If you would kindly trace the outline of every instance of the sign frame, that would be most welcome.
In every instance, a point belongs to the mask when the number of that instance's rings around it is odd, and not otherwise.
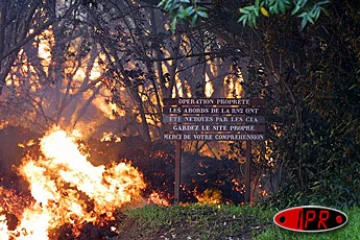
[[[174,193],[174,203],[178,205],[180,197],[181,169],[182,141],[192,140],[213,141],[246,141],[245,181],[245,203],[250,203],[251,197],[250,179],[251,159],[251,141],[264,141],[266,128],[265,123],[265,103],[264,99],[244,98],[163,98],[163,123],[167,124],[166,130],[164,136],[169,135],[175,138],[169,137],[165,140],[175,141],[176,145],[175,154],[175,170]],[[247,129],[234,131],[228,130],[227,126],[236,126],[252,126],[250,131]],[[195,131],[194,129],[184,130],[185,129],[173,130],[177,126],[197,126]],[[203,136],[204,139],[191,139],[195,136]],[[218,130],[210,126],[226,126],[222,127]],[[216,139],[220,136],[223,139]]]

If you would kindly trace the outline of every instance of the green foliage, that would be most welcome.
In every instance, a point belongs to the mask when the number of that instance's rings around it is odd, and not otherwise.
[[[155,205],[152,206],[148,205],[141,208],[137,208],[131,209],[127,211],[128,216],[132,218],[137,219],[141,222],[145,222],[149,223],[154,224],[155,228],[157,226],[161,226],[167,223],[167,215],[164,207]],[[152,220],[156,219],[156,221]]]
[[[238,21],[244,25],[242,26],[248,25],[255,28],[257,24],[257,19],[261,16],[260,13],[267,18],[271,15],[275,15],[285,14],[289,11],[291,16],[295,16],[301,18],[301,28],[304,29],[308,23],[314,24],[315,22],[320,16],[322,12],[329,15],[324,6],[329,3],[329,0],[320,1],[320,2],[313,0],[271,0],[255,0],[253,5],[244,6],[239,8],[240,14]],[[183,23],[188,20],[190,21],[193,27],[201,18],[208,18],[209,16],[208,11],[213,10],[201,6],[197,6],[198,1],[194,0],[190,2],[190,0],[162,0],[158,5],[170,14],[171,20],[171,29],[174,31],[178,23]]]
[[[251,6],[247,6],[239,9],[240,13],[244,14],[239,18],[239,20],[238,21],[243,23],[243,27],[244,26],[247,24],[253,27],[256,25],[256,20],[259,15],[260,9],[258,6],[252,5]]]
[[[153,205],[140,208],[127,210],[126,214],[136,221],[137,229],[132,229],[133,232],[141,233],[142,239],[146,239],[147,235],[151,239],[157,239],[174,236],[178,239],[234,239],[238,238],[263,240],[284,239],[324,240],[331,239],[357,239],[360,234],[360,230],[357,225],[360,220],[360,207],[345,208],[340,209],[346,213],[349,218],[347,225],[337,230],[318,234],[307,234],[289,231],[280,228],[273,223],[273,216],[282,209],[278,209],[261,206],[246,206],[224,205],[195,205],[164,207]],[[121,221],[120,229],[123,224]]]
[[[171,30],[174,32],[176,28],[177,24],[179,24],[183,23],[188,20],[192,21],[191,22],[192,27],[193,26],[202,18],[208,18],[207,8],[201,6],[197,6],[195,1],[190,2],[190,0],[162,0],[157,6],[162,8],[170,14],[171,20]]]
[[[286,172],[283,176],[280,192],[273,197],[271,202],[280,207],[286,207],[305,204],[317,204],[338,207],[360,205],[360,183],[358,178],[360,171],[360,126],[359,122],[360,112],[360,64],[359,31],[358,24],[360,16],[353,13],[355,6],[350,7],[339,4],[331,7],[337,9],[337,13],[329,11],[332,21],[319,21],[305,37],[301,37],[291,21],[280,25],[279,21],[274,21],[266,31],[269,52],[278,54],[289,63],[290,67],[283,76],[279,85],[268,86],[265,90],[269,108],[278,109],[276,114],[271,113],[267,114],[267,120],[277,126],[278,130],[274,132],[270,131],[269,136],[272,140],[273,158],[277,159],[279,168]],[[290,94],[294,96],[295,102],[291,100]],[[276,135],[280,130],[282,135]]]
[[[321,12],[327,13],[326,9],[322,7],[322,6],[330,2],[327,0],[321,2],[304,0],[293,1],[287,0],[256,0],[254,4],[249,6],[243,7],[239,9],[242,16],[237,20],[245,26],[247,24],[252,27],[256,26],[256,21],[259,16],[260,11],[264,16],[273,15],[285,14],[289,10],[291,10],[291,15],[296,16],[302,18],[301,25],[302,30],[309,23],[314,24],[316,20],[320,17]]]

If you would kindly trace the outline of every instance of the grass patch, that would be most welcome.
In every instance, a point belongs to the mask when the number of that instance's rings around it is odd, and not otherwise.
[[[272,219],[279,209],[271,209],[258,206],[251,207],[247,206],[221,205],[205,205],[192,204],[185,206],[180,206],[164,207],[153,205],[135,209],[130,209],[118,214],[120,235],[117,239],[136,240],[180,239],[183,240],[233,240],[254,239],[258,240],[289,239],[313,240],[338,239],[360,239],[360,208],[353,208],[343,211],[348,215],[349,220],[346,226],[340,229],[334,231],[323,233],[300,233],[288,231],[280,228],[274,225]]]
[[[191,204],[186,206],[181,206],[163,207],[153,205],[135,209],[130,209],[125,212],[126,217],[125,221],[120,219],[120,229],[122,229],[123,237],[118,239],[187,239],[208,240],[212,239],[216,240],[227,239],[251,239],[253,235],[259,234],[272,224],[273,211],[266,211],[260,207],[239,206],[229,205],[205,205]],[[127,222],[131,218],[137,225],[129,229]],[[127,226],[121,228],[124,224]]]
[[[360,207],[356,207],[352,208],[343,210],[347,215],[349,219],[347,224],[343,227],[339,229],[332,231],[320,233],[308,233],[292,232],[278,227],[273,225],[267,229],[261,234],[253,239],[260,240],[271,240],[275,239],[284,240],[335,240],[339,239],[340,240],[344,239],[348,240],[352,240],[352,239],[356,240],[360,239]]]

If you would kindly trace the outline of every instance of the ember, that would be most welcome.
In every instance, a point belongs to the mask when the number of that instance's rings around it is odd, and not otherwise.
[[[195,196],[200,204],[217,204],[221,203],[221,197],[222,199],[221,193],[222,192],[218,190],[206,189],[203,193],[197,194]]]
[[[148,203],[153,203],[157,205],[164,206],[170,206],[170,205],[169,201],[165,198],[161,196],[162,195],[155,191],[154,191],[149,195],[148,199]]]

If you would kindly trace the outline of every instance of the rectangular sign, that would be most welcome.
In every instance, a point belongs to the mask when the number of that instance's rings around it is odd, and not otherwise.
[[[265,118],[262,116],[259,117],[255,116],[174,116],[164,115],[163,118],[163,122],[166,123],[172,124],[179,123],[254,123],[252,124],[259,123],[265,123]]]
[[[222,115],[237,115],[241,114],[250,115],[264,115],[265,111],[266,110],[262,107],[245,106],[239,107],[192,107],[176,106],[174,107],[167,105],[163,107],[163,113],[166,114],[201,114]]]
[[[164,98],[163,101],[164,105],[232,105],[236,106],[253,105],[264,105],[264,99],[246,99],[238,98],[240,99],[232,98],[234,99],[228,98]]]
[[[246,124],[239,124],[235,125],[231,124],[230,125],[220,124],[216,125],[202,124],[203,125],[195,124],[178,124],[174,125],[169,125],[165,126],[165,132],[219,132],[230,132],[234,133],[241,132],[253,132],[264,133],[265,131],[265,125],[263,124],[254,125]]]
[[[175,134],[167,133],[169,134],[164,134],[164,140],[189,140],[208,141],[262,141],[266,140],[264,134]]]

